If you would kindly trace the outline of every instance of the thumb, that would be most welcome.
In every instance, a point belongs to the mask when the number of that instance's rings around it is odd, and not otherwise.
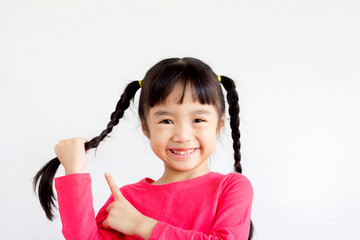
[[[118,201],[124,199],[124,198],[115,182],[111,175],[109,173],[105,173],[105,177],[110,189],[115,200],[116,201]]]

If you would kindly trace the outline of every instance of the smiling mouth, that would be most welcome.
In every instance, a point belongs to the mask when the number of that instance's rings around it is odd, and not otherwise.
[[[195,151],[197,148],[194,148],[185,150],[176,149],[178,150],[173,149],[169,149],[172,153],[176,154],[181,155],[189,154]]]

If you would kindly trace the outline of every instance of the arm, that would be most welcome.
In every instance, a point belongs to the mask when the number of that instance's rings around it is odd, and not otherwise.
[[[59,209],[63,226],[63,233],[66,239],[109,239],[114,238],[118,239],[124,235],[121,233],[132,235],[139,233],[146,238],[151,234],[152,229],[144,228],[144,222],[149,223],[153,223],[153,228],[157,222],[143,215],[134,208],[121,194],[115,183],[115,189],[111,186],[115,200],[112,204],[108,200],[107,212],[109,213],[105,220],[102,224],[97,224],[94,218],[94,214],[92,196],[90,178],[89,174],[83,174],[87,163],[86,156],[87,151],[84,148],[84,143],[88,141],[83,138],[74,138],[66,140],[62,140],[53,148],[65,170],[66,176],[54,180],[58,195]]]
[[[65,169],[66,176],[55,178],[55,188],[56,188],[60,214],[63,227],[62,231],[65,238],[68,239],[75,239],[80,240],[84,239],[88,240],[93,239],[105,239],[119,238],[120,233],[102,228],[102,226],[98,227],[95,220],[94,214],[90,174],[84,174],[86,163],[86,155],[87,151],[84,148],[84,143],[88,141],[83,138],[74,138],[60,141],[55,145],[54,150],[61,163]]]
[[[55,178],[55,186],[57,193],[60,214],[63,227],[62,230],[63,234],[66,239],[88,240],[109,239],[121,239],[122,235],[118,232],[112,230],[106,229],[101,225],[96,225],[92,196],[90,175],[88,173],[84,174],[72,174],[61,177]]]

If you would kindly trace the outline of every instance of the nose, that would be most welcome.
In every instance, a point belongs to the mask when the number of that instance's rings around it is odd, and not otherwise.
[[[188,124],[178,124],[180,123],[176,124],[175,125],[173,137],[173,141],[183,143],[191,141],[193,138],[193,132],[191,126]]]

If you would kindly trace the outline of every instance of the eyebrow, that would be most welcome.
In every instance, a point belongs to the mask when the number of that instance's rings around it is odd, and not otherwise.
[[[174,112],[162,110],[160,110],[156,111],[153,115],[158,116],[170,115],[174,115]],[[202,114],[209,115],[211,112],[209,110],[201,109],[197,109],[199,110],[195,110],[190,113],[193,114]]]

